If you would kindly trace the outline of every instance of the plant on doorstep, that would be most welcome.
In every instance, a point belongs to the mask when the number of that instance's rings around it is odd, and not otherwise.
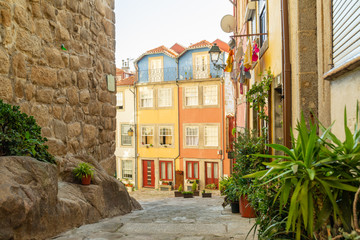
[[[279,221],[276,230],[284,235],[290,235],[297,239],[320,239],[331,234],[335,236],[341,225],[345,232],[351,232],[353,214],[351,208],[353,204],[354,193],[358,190],[359,185],[360,165],[360,131],[358,127],[358,120],[359,112],[357,107],[357,115],[354,134],[347,125],[346,109],[344,116],[345,141],[341,142],[331,131],[331,127],[325,128],[320,124],[306,123],[303,114],[297,126],[298,137],[296,139],[292,133],[292,149],[278,144],[268,144],[268,146],[285,154],[281,156],[262,154],[256,154],[257,157],[275,159],[274,161],[264,163],[267,169],[250,174],[245,178],[258,178],[261,184],[273,184],[277,190],[272,207],[277,209],[286,221]],[[317,132],[320,125],[323,133],[320,137]],[[330,224],[330,232],[325,226]],[[261,233],[266,234],[271,231],[264,231]]]
[[[183,196],[182,191],[183,193],[183,187],[181,183],[178,189],[179,190],[174,192],[176,198],[177,197],[182,197]]]
[[[212,197],[212,193],[210,192],[206,192],[205,189],[202,191],[202,198],[211,198]]]
[[[74,168],[73,173],[74,173],[76,178],[77,178],[81,181],[83,185],[88,185],[90,184],[94,174],[94,168],[91,164],[84,162],[81,163],[80,162],[76,168]]]
[[[199,196],[199,192],[198,188],[197,181],[194,181],[192,185],[192,191],[194,195],[195,196]]]
[[[186,191],[182,192],[184,198],[193,198],[194,194],[193,196],[193,192],[189,191]]]

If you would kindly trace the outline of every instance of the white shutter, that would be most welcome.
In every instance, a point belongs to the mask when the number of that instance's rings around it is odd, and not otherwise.
[[[356,0],[333,0],[333,54],[333,61],[334,67],[336,67],[343,64],[347,61],[355,57],[360,56],[360,1]]]

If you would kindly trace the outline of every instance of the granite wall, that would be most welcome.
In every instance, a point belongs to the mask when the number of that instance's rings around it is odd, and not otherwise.
[[[21,110],[29,115],[33,115],[42,129],[42,135],[47,138],[50,152],[56,156],[62,157],[91,155],[104,167],[109,174],[113,174],[115,170],[115,118],[116,114],[115,103],[115,93],[107,91],[106,75],[111,74],[115,76],[115,27],[114,0],[0,0],[0,98],[9,103],[20,106]]]

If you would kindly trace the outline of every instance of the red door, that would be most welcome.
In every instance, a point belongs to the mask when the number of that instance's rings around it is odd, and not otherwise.
[[[205,183],[206,185],[211,184],[215,184],[216,186],[216,188],[218,188],[219,176],[218,178],[219,174],[218,163],[210,162],[206,162],[205,165],[205,177],[206,175]]]
[[[155,182],[154,165],[154,161],[152,160],[143,160],[143,186],[146,187],[155,187]]]

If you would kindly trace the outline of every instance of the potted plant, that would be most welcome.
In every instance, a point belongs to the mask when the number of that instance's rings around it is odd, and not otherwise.
[[[202,198],[211,198],[212,197],[212,193],[210,192],[206,193],[208,192],[205,192],[205,188],[202,192]]]
[[[179,190],[174,192],[176,198],[177,197],[182,197],[183,196],[182,191],[183,191],[183,187],[181,183],[178,189]]]
[[[189,191],[186,191],[182,192],[184,198],[193,198],[194,194],[193,196],[193,192]]]
[[[239,203],[240,193],[240,189],[236,180],[233,176],[230,177],[225,180],[227,181],[223,195],[225,195],[223,206],[224,207],[228,205],[229,204],[231,205],[231,209],[232,213],[239,213]]]
[[[91,182],[91,178],[93,177],[94,173],[94,167],[90,164],[83,162],[81,164],[80,162],[76,168],[74,168],[73,173],[74,173],[76,178],[80,179],[83,185],[89,185]]]
[[[192,185],[192,191],[194,196],[199,196],[198,186],[197,185],[197,181],[194,181]]]

